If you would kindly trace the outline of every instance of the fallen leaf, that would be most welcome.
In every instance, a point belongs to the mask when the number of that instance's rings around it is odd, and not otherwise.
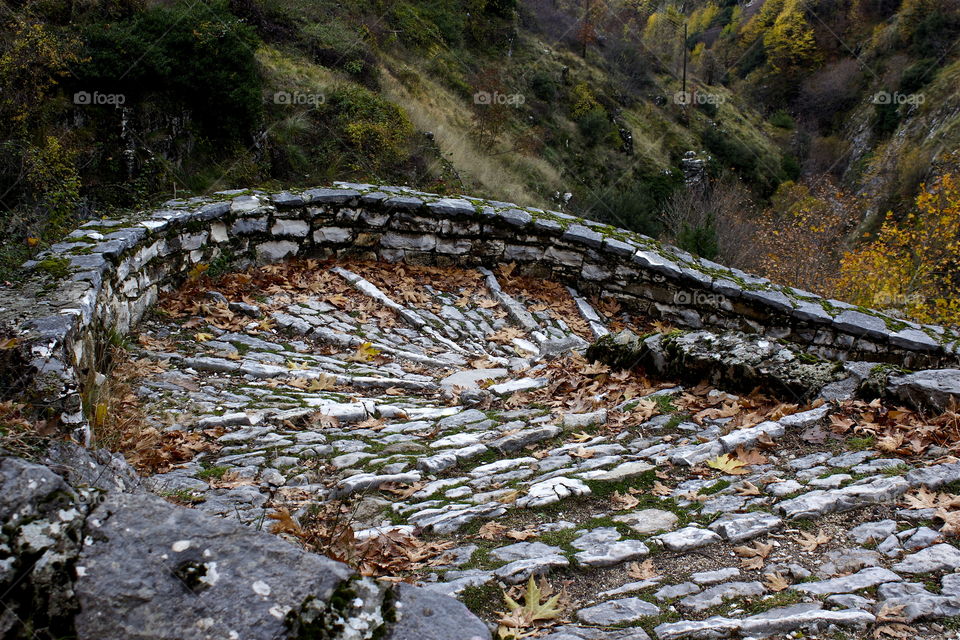
[[[738,447],[735,451],[736,458],[745,465],[761,465],[769,463],[769,459],[764,456],[756,449],[748,450],[744,450],[743,447]]]
[[[372,346],[371,342],[365,342],[358,346],[355,352],[346,358],[346,361],[351,362],[357,362],[362,363],[369,362],[380,353],[380,350]]]
[[[494,540],[503,537],[508,528],[494,521],[490,521],[481,526],[478,532],[478,536],[486,540]]]
[[[905,604],[895,605],[883,604],[880,610],[877,614],[877,622],[897,622],[901,623],[908,621],[903,615],[903,611],[907,608]]]
[[[761,491],[757,486],[752,483],[748,481],[744,481],[741,485],[736,488],[736,493],[741,496],[757,496],[761,495]]]
[[[945,535],[960,536],[960,511],[948,511],[941,507],[935,513],[935,517],[944,521],[944,525],[939,531]]]
[[[639,499],[632,495],[628,494],[622,494],[618,491],[615,491],[611,497],[611,502],[615,510],[622,511],[632,509],[639,505]]]
[[[659,481],[655,481],[651,491],[654,495],[661,496],[668,496],[673,493],[673,489],[667,486]]]
[[[800,532],[799,537],[793,539],[801,546],[804,551],[813,552],[820,546],[828,543],[833,539],[832,537],[819,531],[815,536],[807,532]]]
[[[779,592],[788,588],[791,584],[791,582],[778,572],[774,573],[769,573],[765,574],[764,585],[773,592]]]
[[[510,530],[505,533],[505,537],[519,541],[524,541],[538,536],[539,535],[535,526],[530,526],[520,530]]]
[[[653,561],[652,559],[648,559],[640,563],[632,562],[627,565],[627,576],[636,580],[651,580],[660,576],[659,575],[654,568]]]
[[[744,463],[729,454],[723,454],[715,458],[706,462],[707,466],[721,471],[728,474],[735,475],[739,475],[749,473],[744,467]]]
[[[503,595],[510,614],[501,614],[498,622],[509,629],[522,629],[531,627],[535,622],[558,618],[562,612],[558,605],[562,594],[558,593],[549,598],[545,602],[541,602],[543,596],[541,588],[536,582],[532,575],[527,584],[522,605],[517,602],[506,593]]]
[[[902,623],[893,623],[879,626],[874,629],[873,634],[874,639],[878,640],[883,637],[896,638],[900,639],[907,638],[912,638],[916,636],[917,632],[914,628]]]

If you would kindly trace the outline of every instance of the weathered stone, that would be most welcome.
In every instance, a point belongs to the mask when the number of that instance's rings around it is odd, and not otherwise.
[[[585,356],[590,361],[598,361],[608,365],[615,369],[628,369],[637,366],[643,359],[645,352],[645,347],[639,336],[633,332],[625,329],[615,334],[609,334],[601,337],[587,348]]]
[[[691,579],[696,583],[700,585],[710,585],[726,581],[734,578],[739,577],[740,573],[739,569],[732,567],[713,571],[700,572],[691,574]]]
[[[530,558],[526,558],[513,561],[495,570],[493,575],[509,584],[516,584],[527,581],[531,575],[543,575],[555,568],[564,568],[569,566],[569,562],[565,556],[557,554],[549,554]]]
[[[394,607],[398,620],[390,626],[384,640],[489,640],[491,636],[488,628],[462,604],[452,598],[406,584],[400,583],[397,587]]]
[[[893,570],[901,573],[918,574],[936,571],[953,571],[960,567],[960,549],[948,544],[938,544],[905,557],[902,561],[894,565]]]
[[[639,534],[646,534],[655,533],[661,531],[668,531],[674,528],[679,518],[673,512],[655,509],[644,509],[627,514],[614,516],[613,520],[623,523],[630,527],[633,531]]]
[[[348,568],[322,556],[309,554],[267,533],[260,533],[230,520],[214,518],[194,510],[179,507],[150,495],[119,494],[109,496],[90,517],[87,534],[92,543],[85,545],[78,563],[77,596],[81,607],[76,619],[77,635],[82,638],[127,639],[131,634],[156,638],[164,637],[159,631],[168,627],[171,612],[177,612],[178,638],[208,638],[205,629],[217,628],[226,636],[232,632],[243,638],[269,638],[285,632],[283,617],[270,614],[270,609],[295,610],[311,596],[327,603],[340,583],[352,574]],[[117,602],[127,602],[129,606],[115,607]],[[206,602],[217,602],[213,609]]]
[[[500,396],[504,396],[523,391],[529,391],[541,388],[548,384],[548,380],[544,378],[521,378],[521,379],[490,386],[489,391]]]
[[[886,392],[893,397],[922,409],[930,409],[940,412],[944,411],[949,407],[951,400],[960,400],[960,369],[932,370],[920,371],[900,376],[893,376],[887,381]]]
[[[834,626],[863,630],[875,621],[875,616],[868,612],[854,609],[842,610],[824,610],[819,603],[805,603],[770,610],[744,619],[739,631],[746,636],[755,637],[764,637],[788,632],[803,628],[825,629]]]
[[[576,615],[578,619],[586,623],[606,626],[636,622],[646,617],[659,615],[660,611],[655,605],[635,597],[607,601],[594,606],[579,610]]]
[[[740,514],[729,514],[722,516],[709,525],[710,530],[720,534],[727,541],[737,543],[768,533],[782,526],[782,520],[778,517],[768,513],[760,512],[753,512]]]
[[[670,599],[674,599],[700,592],[700,587],[691,582],[685,582],[675,585],[669,585],[658,590],[653,594],[656,599],[661,601]]]
[[[815,490],[778,504],[776,508],[788,518],[811,517],[833,512],[844,511],[868,505],[893,501],[908,490],[909,484],[902,477],[885,477],[833,490]]]
[[[870,567],[848,576],[795,585],[791,588],[808,593],[822,595],[841,593],[848,593],[876,586],[888,582],[899,581],[903,579],[892,571],[879,567]]]
[[[580,565],[590,567],[607,567],[644,557],[649,554],[648,546],[637,540],[623,540],[611,542],[601,543],[575,554],[575,558]]]
[[[688,596],[679,601],[679,605],[694,611],[701,611],[722,604],[724,600],[737,597],[748,597],[762,595],[766,591],[760,582],[728,582],[711,587],[699,593]]]
[[[589,495],[591,491],[589,487],[580,480],[563,477],[558,477],[531,485],[526,495],[516,501],[517,507],[538,507],[554,503],[571,496]]]
[[[498,560],[506,562],[512,562],[518,560],[525,560],[550,555],[558,555],[563,552],[560,548],[547,545],[540,542],[519,542],[514,544],[498,548],[491,551],[490,555]]]
[[[720,536],[711,530],[689,526],[666,534],[660,535],[656,537],[668,549],[672,551],[686,551],[722,541]]]

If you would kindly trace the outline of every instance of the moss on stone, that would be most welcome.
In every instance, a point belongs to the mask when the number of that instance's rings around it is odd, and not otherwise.
[[[69,259],[61,257],[49,257],[37,262],[36,269],[53,278],[60,279],[66,278],[71,272]]]

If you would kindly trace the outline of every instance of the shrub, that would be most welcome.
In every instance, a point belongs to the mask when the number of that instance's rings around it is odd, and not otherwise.
[[[443,39],[441,32],[437,26],[425,15],[423,10],[406,3],[399,3],[390,13],[390,22],[399,32],[399,39],[403,42],[418,47],[427,47],[431,44]]]
[[[606,142],[617,143],[619,137],[618,132],[615,126],[610,120],[606,111],[601,107],[597,107],[578,118],[577,123],[580,130],[587,144],[593,146]]]
[[[558,94],[559,84],[552,74],[546,71],[539,71],[532,76],[530,83],[530,87],[532,92],[537,98],[546,102],[552,102],[556,100]]]
[[[683,184],[682,175],[678,172],[671,172],[639,176],[629,187],[609,188],[594,197],[589,209],[592,216],[614,225],[626,228],[653,237],[659,236],[662,231],[660,216],[666,202]]]
[[[904,94],[911,94],[915,93],[933,79],[937,66],[937,61],[932,59],[924,59],[913,64],[904,70],[900,80],[899,91]]]
[[[43,146],[30,149],[27,156],[27,181],[36,200],[35,206],[42,214],[45,227],[43,235],[50,239],[54,239],[64,233],[74,218],[80,199],[80,178],[74,163],[74,154],[63,147],[58,139],[48,135],[43,142]]]
[[[337,130],[342,132],[353,152],[362,157],[373,167],[380,168],[400,161],[404,155],[404,145],[413,132],[413,128],[407,116],[399,107],[367,89],[357,86],[342,86],[334,91],[325,107],[325,111],[333,118]]]
[[[770,117],[770,123],[776,127],[787,130],[793,130],[796,126],[794,118],[784,110],[779,110]]]
[[[874,104],[874,111],[871,124],[874,134],[881,138],[888,136],[898,129],[900,122],[899,106],[895,103],[891,102]]]
[[[719,246],[715,221],[712,215],[709,215],[706,223],[702,226],[692,226],[685,223],[677,238],[677,243],[679,247],[698,256],[711,260],[717,257],[719,253]]]

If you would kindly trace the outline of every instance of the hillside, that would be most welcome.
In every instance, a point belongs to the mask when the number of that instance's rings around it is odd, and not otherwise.
[[[955,167],[947,152],[960,144],[956,38],[960,35],[960,9],[956,0],[855,1],[771,0],[672,3],[628,0],[433,0],[421,2],[265,0],[65,2],[40,0],[20,2],[6,18],[0,40],[0,124],[5,152],[0,177],[4,220],[3,273],[11,279],[18,264],[81,220],[181,196],[251,185],[273,188],[327,184],[336,180],[400,183],[438,193],[467,193],[567,211],[670,240],[691,252],[804,288],[869,304],[887,301],[907,316],[954,321],[935,301],[950,298],[952,275],[923,290],[907,275],[866,293],[846,285],[856,272],[843,258],[863,233],[876,234],[887,212],[903,220],[922,189]]]

